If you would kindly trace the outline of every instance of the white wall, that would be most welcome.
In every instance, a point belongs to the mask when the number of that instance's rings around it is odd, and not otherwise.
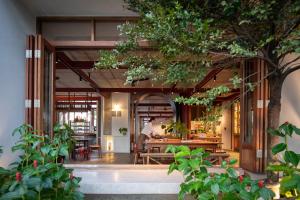
[[[130,94],[128,93],[112,93],[112,106],[113,108],[116,103],[120,106],[121,112],[121,116],[119,117],[112,117],[112,132],[114,147],[114,152],[123,153],[129,153],[130,151],[130,100]],[[119,133],[119,128],[127,128],[128,130],[127,134],[124,136]]]
[[[299,127],[300,127],[300,70],[298,70],[289,75],[286,79],[283,86],[282,91],[281,109],[280,122],[281,124],[287,121]],[[296,135],[291,139],[289,141],[289,148],[293,150],[298,150],[296,151],[300,152],[300,136]],[[291,57],[288,59],[292,59],[292,55]]]
[[[103,141],[102,143],[103,147],[103,151],[108,151],[108,144],[111,143],[111,150],[112,152],[121,153],[129,153],[130,151],[130,94],[128,93],[111,93],[111,101],[105,103],[110,103],[111,105],[111,110],[106,112],[111,112],[111,111],[114,107],[115,104],[119,104],[121,112],[121,116],[117,117],[110,116],[109,117],[111,117],[111,135],[103,135]],[[127,128],[128,130],[127,134],[125,136],[119,133],[119,128]],[[109,116],[107,115],[105,116],[107,117]],[[108,119],[103,119],[106,120]]]
[[[27,10],[22,7],[17,0],[0,0],[0,66],[1,70],[0,77],[0,90],[1,94],[0,105],[0,145],[3,146],[4,153],[0,158],[0,166],[6,166],[16,159],[16,154],[12,154],[10,151],[11,146],[15,143],[16,139],[11,136],[13,130],[24,122],[24,99],[25,95],[24,91],[25,75],[25,48],[26,34],[35,34],[35,18],[29,14]]]

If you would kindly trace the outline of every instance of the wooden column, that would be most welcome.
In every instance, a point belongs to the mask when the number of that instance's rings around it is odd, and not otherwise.
[[[182,123],[186,124],[186,126],[189,130],[191,127],[191,106],[180,104],[180,119]]]

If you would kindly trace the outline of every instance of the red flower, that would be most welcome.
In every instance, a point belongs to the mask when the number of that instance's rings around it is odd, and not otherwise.
[[[70,180],[73,180],[74,178],[74,177],[73,173],[70,173],[69,176]]]
[[[19,182],[22,180],[22,176],[20,172],[17,172],[16,175],[16,181]]]
[[[287,120],[284,124],[284,125],[288,125],[289,123]]]
[[[258,181],[258,184],[259,188],[263,188],[264,186],[264,182],[265,181],[262,180]]]
[[[240,176],[239,177],[239,182],[243,182],[244,178],[242,175]]]
[[[214,173],[210,173],[210,176],[213,177],[216,175]]]
[[[38,162],[39,161],[35,160],[33,162],[33,167],[36,168],[38,167]]]

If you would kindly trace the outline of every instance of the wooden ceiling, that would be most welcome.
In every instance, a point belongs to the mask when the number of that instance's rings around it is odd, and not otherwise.
[[[79,68],[97,84],[99,88],[133,88],[132,86],[124,84],[126,79],[126,74],[125,76],[126,69],[112,69],[98,70],[93,68],[93,64],[98,58],[99,54],[97,50],[66,50],[62,52],[69,58],[69,59],[75,63],[74,68]],[[56,74],[57,79],[56,83],[56,87],[61,89],[66,88],[90,88],[89,83],[81,78],[80,76],[73,71],[67,67],[64,67],[58,60]],[[234,73],[238,73],[240,70],[230,68],[224,69],[220,68],[219,70],[213,70],[209,72],[207,77],[200,83],[187,86],[190,88],[198,87],[201,88],[211,88],[221,84],[228,84],[230,83],[229,79],[233,76]],[[136,82],[134,88],[171,88],[171,86],[161,85],[157,83],[153,83],[148,80]]]

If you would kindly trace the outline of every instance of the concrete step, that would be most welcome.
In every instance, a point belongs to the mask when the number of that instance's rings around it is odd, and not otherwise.
[[[143,195],[154,194],[155,197],[160,198],[156,195],[161,195],[165,194],[172,198],[177,195],[180,189],[180,185],[183,181],[183,175],[178,172],[174,172],[168,176],[168,165],[103,165],[71,164],[67,164],[64,166],[74,169],[74,175],[77,176],[82,177],[80,191],[86,194],[96,194],[101,195],[106,194],[118,196],[102,196],[108,198],[119,198],[118,194],[123,194],[138,195],[136,196],[131,196],[131,198],[140,197],[139,195]],[[214,167],[209,169],[210,172],[220,173],[223,170],[218,167]],[[239,173],[243,173],[240,170]],[[149,198],[153,198],[150,195]],[[125,195],[124,198],[128,198]],[[148,196],[142,196],[145,198]]]

